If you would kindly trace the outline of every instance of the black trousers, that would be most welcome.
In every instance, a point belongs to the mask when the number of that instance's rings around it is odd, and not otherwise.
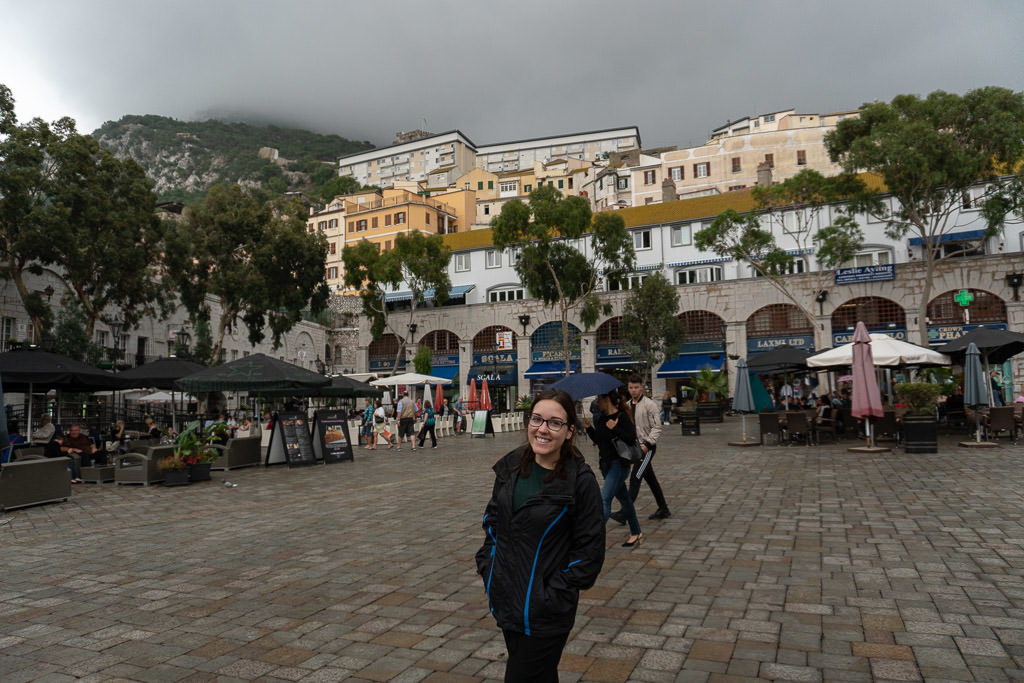
[[[653,467],[653,458],[656,452],[657,446],[655,445],[651,450],[651,459],[642,476],[642,480],[646,482],[651,490],[659,510],[664,509],[668,509],[667,504]],[[641,480],[636,477],[640,464],[639,462],[633,464],[630,474],[628,488],[631,499],[635,501],[639,493]]]
[[[502,630],[509,655],[504,679],[505,683],[558,683],[558,665],[569,634],[545,637],[531,636],[516,631]]]

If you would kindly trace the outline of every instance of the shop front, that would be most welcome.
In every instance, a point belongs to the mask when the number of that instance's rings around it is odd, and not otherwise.
[[[517,367],[518,354],[516,350],[518,337],[512,329],[497,324],[484,329],[474,336],[472,362],[467,380],[475,380],[479,386],[486,379],[495,410],[510,410],[514,408],[516,400],[516,389],[518,384]]]
[[[534,394],[565,374],[566,362],[561,323],[557,321],[552,321],[538,327],[530,337],[531,352],[531,364],[524,376],[530,383],[530,393]],[[568,323],[569,373],[579,373],[581,368],[581,345],[582,335],[578,327]]]

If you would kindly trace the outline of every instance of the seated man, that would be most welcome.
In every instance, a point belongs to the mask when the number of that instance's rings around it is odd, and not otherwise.
[[[45,414],[41,416],[39,428],[31,433],[31,444],[43,445],[47,444],[53,437],[55,432],[55,428],[49,415]]]
[[[71,465],[72,473],[72,483],[81,483],[81,478],[75,468],[73,455],[78,454],[83,467],[91,465],[93,455],[96,451],[96,447],[90,438],[82,433],[80,424],[72,424],[67,435],[64,436],[61,448],[61,453],[72,457]]]

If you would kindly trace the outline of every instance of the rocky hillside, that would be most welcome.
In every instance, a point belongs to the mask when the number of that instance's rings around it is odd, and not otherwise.
[[[316,193],[320,186],[335,176],[335,160],[339,156],[373,148],[370,142],[355,142],[336,135],[321,135],[303,130],[210,120],[202,122],[186,122],[155,115],[128,115],[115,122],[108,122],[91,134],[101,145],[120,157],[131,157],[141,164],[153,181],[161,201],[180,201],[188,203],[201,199],[212,185],[223,182],[263,187],[276,194],[295,190]],[[278,158],[266,152],[259,154],[262,148],[277,149]]]

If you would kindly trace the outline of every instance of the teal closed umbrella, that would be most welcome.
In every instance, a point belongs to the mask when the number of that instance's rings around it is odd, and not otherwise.
[[[737,361],[736,368],[736,380],[733,397],[733,409],[741,413],[743,428],[743,442],[747,443],[747,434],[745,418],[747,413],[756,412],[757,410],[752,391],[749,373],[746,360],[741,358]]]
[[[972,342],[968,346],[965,354],[964,367],[964,404],[975,409],[976,427],[976,443],[980,443],[980,428],[979,407],[989,406],[988,393],[988,385],[981,365],[980,352],[976,344]]]

